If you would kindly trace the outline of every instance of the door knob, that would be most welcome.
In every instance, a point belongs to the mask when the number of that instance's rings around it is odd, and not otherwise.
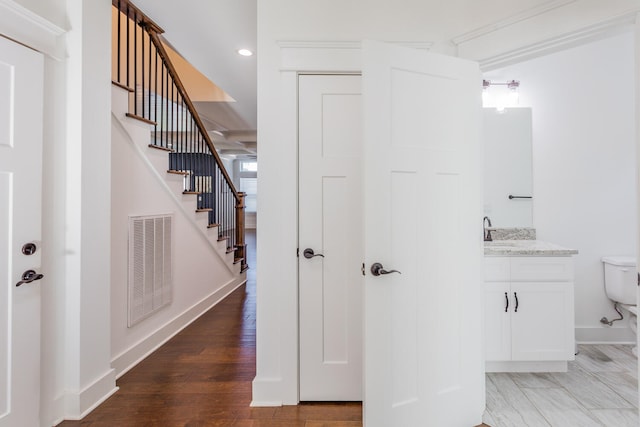
[[[22,276],[22,280],[16,284],[16,288],[24,284],[30,283],[34,281],[42,279],[45,275],[36,273],[36,271],[32,270],[28,270],[24,272]]]
[[[373,264],[372,264],[370,269],[373,276],[378,276],[392,273],[396,273],[401,274],[401,272],[397,270],[388,270],[388,271],[384,269],[382,264],[377,262]]]
[[[303,251],[303,256],[308,259],[310,259],[314,257],[323,257],[324,259],[324,255],[322,254],[315,254],[313,249],[309,248],[308,248]]]
[[[37,251],[37,247],[35,243],[30,242],[23,245],[22,249],[22,253],[27,256],[32,255]]]

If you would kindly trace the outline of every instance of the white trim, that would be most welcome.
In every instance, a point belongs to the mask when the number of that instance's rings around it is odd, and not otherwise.
[[[328,73],[336,72],[341,74],[361,71],[361,58],[362,41],[287,41],[277,41],[277,43],[281,50],[281,71],[292,71],[299,72],[310,71]],[[433,46],[433,42],[419,41],[385,41],[388,43],[400,46],[428,51]]]
[[[634,334],[629,327],[576,327],[575,330],[576,344],[622,344],[635,344]]]
[[[65,396],[65,419],[70,420],[79,420],[83,418],[120,389],[115,384],[115,373],[114,369],[110,369],[101,377],[97,379],[92,383],[77,393],[67,393]]]
[[[486,71],[507,66],[519,62],[548,54],[626,31],[631,31],[635,22],[636,12],[617,16],[590,26],[584,27],[543,40],[492,56],[479,59],[480,66],[483,71]]]
[[[485,364],[485,372],[489,373],[498,372],[567,372],[568,368],[568,361],[487,361]]]
[[[252,401],[250,404],[251,407],[266,407],[281,406],[284,404],[283,400],[271,400],[275,396],[281,396],[282,392],[283,382],[282,378],[259,378],[257,375],[252,382]]]
[[[60,60],[66,56],[64,34],[68,31],[40,16],[12,0],[0,0],[0,34],[3,36],[13,40],[51,57],[55,59]]]
[[[239,276],[233,278],[219,289],[204,298],[141,340],[111,359],[111,364],[116,374],[116,378],[119,378],[155,351],[161,346],[196,320],[234,291],[240,286],[246,282],[245,276]]]
[[[574,2],[578,0],[552,0],[523,11],[491,24],[480,27],[455,37],[451,39],[452,43],[456,46],[463,43],[480,37],[500,29],[548,12]]]

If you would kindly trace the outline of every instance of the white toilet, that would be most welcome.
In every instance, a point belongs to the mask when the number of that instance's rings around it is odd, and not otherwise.
[[[629,320],[632,331],[636,334],[637,328],[637,316],[638,312],[636,291],[637,285],[637,278],[636,261],[635,257],[625,256],[608,256],[601,259],[604,264],[604,273],[605,291],[608,298],[617,303],[617,307],[629,313],[630,317]],[[633,352],[637,357],[637,347],[634,347]]]

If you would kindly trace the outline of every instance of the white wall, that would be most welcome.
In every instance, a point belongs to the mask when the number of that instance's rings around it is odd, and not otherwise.
[[[112,160],[111,251],[112,268],[111,305],[111,341],[112,363],[118,377],[142,358],[183,328],[244,282],[246,276],[237,274],[238,265],[229,265],[225,259],[225,249],[220,253],[216,229],[206,229],[208,222],[207,213],[195,213],[195,195],[182,196],[180,177],[173,176],[176,185],[172,188],[165,187],[166,170],[168,166],[168,156],[166,152],[149,148],[150,126],[124,116],[127,110],[127,91],[114,86],[112,126]],[[153,215],[173,214],[173,247],[173,284],[172,303],[131,327],[127,327],[128,243],[128,216]],[[183,202],[183,198],[191,199],[191,205]],[[205,233],[213,235],[213,244]]]
[[[42,270],[46,277],[42,282],[41,403],[40,412],[42,425],[52,425],[64,418],[78,418],[115,390],[115,376],[110,366],[109,321],[109,262],[110,147],[109,107],[110,103],[110,2],[103,0],[91,3],[80,0],[41,2],[22,0],[17,4],[7,0],[1,4],[0,32],[46,53],[45,76],[43,170],[43,241]]]
[[[632,339],[626,322],[618,322],[613,329],[599,323],[601,316],[618,317],[604,293],[602,255],[635,255],[636,211],[634,36],[630,29],[625,33],[487,73],[485,77],[495,81],[520,80],[520,106],[533,107],[533,143],[534,223],[539,239],[578,249],[580,253],[575,260],[576,273],[575,292],[577,341],[615,341]]]
[[[565,33],[578,30],[629,12],[638,6],[634,0],[617,0],[605,3],[586,0],[563,2],[562,6],[544,10],[530,9],[526,14],[515,17],[514,13],[542,2],[453,2],[405,0],[397,2],[359,0],[347,2],[335,0],[316,2],[302,2],[295,0],[258,0],[258,132],[260,140],[260,175],[258,193],[259,215],[257,233],[257,261],[259,274],[257,296],[257,375],[253,385],[253,405],[293,404],[297,402],[298,363],[297,354],[297,226],[296,71],[305,59],[319,58],[318,49],[289,49],[290,56],[284,57],[279,41],[360,41],[365,38],[387,41],[433,42],[433,50],[452,53],[457,49],[465,57],[479,59],[510,52],[545,37],[544,46],[526,52],[527,57],[539,55],[541,51],[561,45],[547,42],[552,38],[561,39]],[[343,71],[348,70],[331,64],[318,63],[315,71]],[[450,38],[486,25],[481,32],[468,34],[454,43]],[[352,53],[335,44],[343,60]],[[507,19],[496,26],[489,25]],[[511,37],[501,37],[506,31]],[[282,66],[285,58],[289,67]]]

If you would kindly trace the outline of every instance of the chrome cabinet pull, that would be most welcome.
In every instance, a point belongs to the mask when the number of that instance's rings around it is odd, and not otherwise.
[[[505,292],[505,299],[506,303],[505,308],[505,312],[508,312],[509,303],[508,294],[509,293]]]
[[[514,295],[516,303],[515,308],[515,312],[519,311],[518,310],[519,302],[517,295],[517,292],[514,292]]]

